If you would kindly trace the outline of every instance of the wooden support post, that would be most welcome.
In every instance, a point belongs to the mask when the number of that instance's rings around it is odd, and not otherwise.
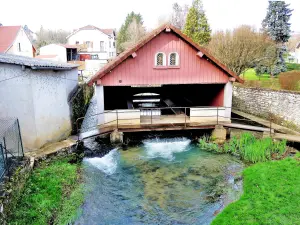
[[[117,130],[118,128],[118,110],[116,110],[116,114],[117,126]]]
[[[218,108],[220,107],[217,107],[217,126],[219,123],[219,117],[218,119],[219,115],[219,111]]]
[[[186,116],[187,111],[185,106],[185,129],[186,127],[186,120],[187,114]]]

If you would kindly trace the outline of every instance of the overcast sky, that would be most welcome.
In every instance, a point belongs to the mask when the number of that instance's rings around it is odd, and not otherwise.
[[[127,14],[132,11],[141,13],[144,19],[144,24],[148,29],[152,29],[157,26],[159,18],[165,18],[171,13],[172,5],[176,0],[81,0],[52,0],[48,1],[38,0],[1,0],[1,6],[0,22],[4,25],[23,25],[27,24],[31,30],[36,31],[42,24],[44,28],[50,28],[72,30],[88,24],[94,25],[103,28],[119,28],[124,21]],[[268,0],[203,0],[204,6],[210,25],[213,30],[224,29],[231,29],[243,24],[253,25],[259,29],[262,19],[265,17]],[[300,0],[286,0],[294,10],[291,20],[293,31],[300,32]],[[191,5],[192,0],[177,0],[178,4],[187,4]]]

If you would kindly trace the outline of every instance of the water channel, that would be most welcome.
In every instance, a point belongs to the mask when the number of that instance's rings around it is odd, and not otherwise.
[[[156,138],[143,140],[141,144],[134,147],[130,147],[125,151],[121,149],[113,149],[103,157],[89,158],[84,158],[84,179],[87,190],[81,212],[76,224],[177,224],[210,224],[216,214],[231,202],[237,200],[242,192],[241,172],[244,167],[243,162],[232,156],[224,154],[215,154],[201,149],[187,138]]]

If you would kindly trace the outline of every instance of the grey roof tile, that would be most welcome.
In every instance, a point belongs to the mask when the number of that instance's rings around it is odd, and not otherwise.
[[[76,68],[80,65],[67,63],[63,63],[47,60],[34,58],[23,56],[14,55],[10,54],[0,53],[0,63],[12,64],[19,65],[23,65],[27,67],[31,67],[33,69],[47,69],[51,70],[55,69],[62,70],[70,70],[74,68]]]

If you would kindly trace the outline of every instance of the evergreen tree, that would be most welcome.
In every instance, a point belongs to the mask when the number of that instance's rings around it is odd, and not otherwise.
[[[120,52],[124,51],[125,50],[124,45],[124,43],[131,41],[129,39],[130,37],[128,33],[128,29],[130,24],[135,20],[138,24],[143,25],[143,20],[141,14],[137,14],[133,12],[132,12],[128,14],[117,35],[117,51]]]
[[[186,19],[186,23],[184,27],[183,33],[185,34],[192,39],[192,40],[201,45],[205,45],[208,44],[211,39],[211,30],[206,17],[201,0],[194,0],[192,4],[192,6],[189,11]]]
[[[276,53],[276,59],[271,65],[261,64],[257,65],[256,68],[257,73],[271,73],[271,75],[277,75],[282,72],[286,71],[286,67],[285,63],[284,56],[287,52],[287,48],[286,45],[291,35],[290,25],[289,21],[292,14],[290,13],[294,10],[289,9],[289,4],[287,4],[283,1],[269,1],[269,5],[267,10],[267,14],[265,18],[262,23],[263,31],[275,42],[277,46]]]

